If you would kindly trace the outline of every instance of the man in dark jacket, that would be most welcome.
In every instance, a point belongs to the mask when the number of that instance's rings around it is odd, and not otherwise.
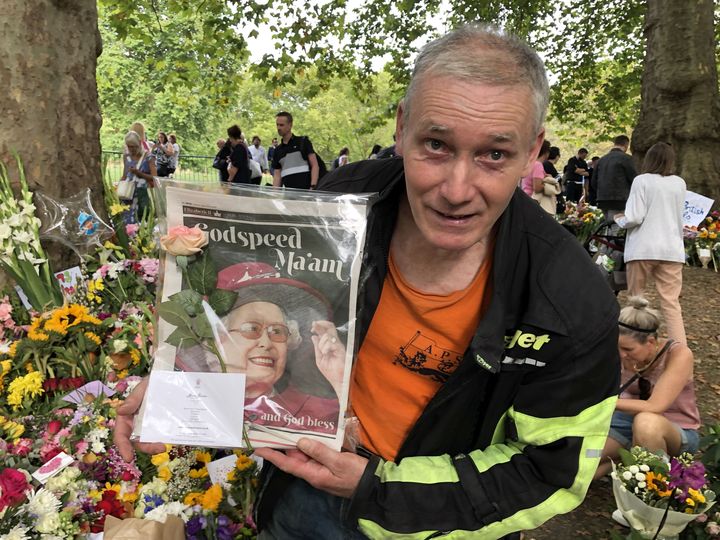
[[[578,203],[584,192],[585,188],[585,183],[588,178],[588,166],[585,160],[589,151],[585,148],[580,148],[575,156],[571,157],[568,161],[564,169],[564,183],[566,199],[575,203]]]
[[[627,152],[630,142],[629,138],[623,134],[614,139],[614,146],[608,153],[599,160],[594,170],[591,182],[597,191],[597,206],[602,209],[608,222],[612,222],[616,213],[624,211],[626,202],[629,195],[631,184],[637,173],[632,157]]]
[[[357,332],[360,345],[350,386],[351,408],[359,428],[347,450],[339,453],[314,440],[300,439],[296,450],[257,449],[256,453],[275,466],[268,469],[256,510],[262,538],[428,538],[451,533],[496,539],[535,527],[556,514],[570,511],[582,501],[604,444],[618,389],[617,310],[615,299],[578,243],[517,188],[517,179],[529,173],[544,137],[543,122],[548,99],[547,79],[540,58],[523,43],[487,27],[466,26],[430,43],[419,55],[408,91],[397,112],[397,153],[403,159],[360,162],[340,168],[323,179],[320,188],[340,192],[381,192],[369,215]],[[419,333],[431,351],[415,362],[405,361],[407,338]],[[565,293],[577,288],[589,295],[581,304]]]
[[[548,85],[541,59],[525,44],[488,26],[464,26],[429,44],[419,55],[408,91],[396,114],[397,159],[356,162],[327,175],[319,187],[335,192],[380,192],[369,214],[356,329],[359,347],[349,390],[351,409],[346,449],[338,453],[320,442],[300,438],[295,449],[283,452],[263,447],[255,452],[266,460],[263,483],[255,508],[261,539],[432,538],[454,533],[453,537],[502,538],[537,526],[557,514],[568,512],[581,502],[599,462],[618,392],[617,306],[615,298],[578,242],[517,187],[518,178],[529,174],[544,138],[543,122],[548,101]],[[132,408],[127,401],[118,411],[118,422],[129,435]],[[424,347],[411,355],[407,345],[414,336],[420,336]],[[127,437],[118,440],[124,457],[133,455]],[[583,289],[586,298],[580,303],[566,291]]]

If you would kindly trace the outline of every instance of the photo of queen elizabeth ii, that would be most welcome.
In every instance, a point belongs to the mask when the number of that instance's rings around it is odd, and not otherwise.
[[[244,373],[246,377],[244,419],[247,424],[322,434],[334,434],[337,430],[340,410],[338,398],[341,394],[346,355],[345,347],[332,320],[332,311],[328,302],[319,291],[301,281],[282,277],[273,266],[260,262],[243,262],[230,265],[218,273],[217,288],[236,292],[238,296],[231,311],[216,323],[216,342],[228,373]],[[183,371],[222,371],[219,359],[197,346],[178,350],[174,366]]]

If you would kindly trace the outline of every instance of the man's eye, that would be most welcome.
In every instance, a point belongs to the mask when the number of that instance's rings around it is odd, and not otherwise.
[[[444,148],[444,144],[442,141],[435,139],[428,139],[426,142],[426,146],[432,151],[436,152],[441,150]]]
[[[492,150],[489,154],[490,159],[494,161],[498,161],[502,159],[504,157],[504,153],[502,151],[496,150]]]

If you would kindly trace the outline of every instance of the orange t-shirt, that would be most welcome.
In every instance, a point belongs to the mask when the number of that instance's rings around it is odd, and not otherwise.
[[[465,289],[446,295],[427,294],[415,289],[404,280],[391,257],[379,304],[371,323],[366,337],[359,351],[350,389],[351,406],[360,423],[360,442],[366,448],[387,460],[393,460],[411,428],[436,392],[460,363],[476,329],[484,308],[485,293],[491,266],[489,255],[470,285]]]

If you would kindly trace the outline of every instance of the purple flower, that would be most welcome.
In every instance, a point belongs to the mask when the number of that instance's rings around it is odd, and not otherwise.
[[[186,524],[186,538],[190,539],[195,538],[199,534],[206,528],[207,522],[206,518],[201,515],[196,515],[190,518]]]
[[[239,525],[237,525],[231,521],[228,517],[224,515],[220,515],[217,519],[217,524],[216,533],[218,540],[232,540],[239,529]]]
[[[706,485],[705,468],[702,462],[698,461],[693,463],[689,466],[686,466],[680,461],[672,457],[668,484],[670,488],[679,490],[679,494],[675,497],[683,501],[687,498],[689,489],[700,490]]]
[[[144,512],[147,513],[155,508],[162,505],[165,501],[158,495],[155,494],[151,495],[145,495],[144,498],[145,508]]]

